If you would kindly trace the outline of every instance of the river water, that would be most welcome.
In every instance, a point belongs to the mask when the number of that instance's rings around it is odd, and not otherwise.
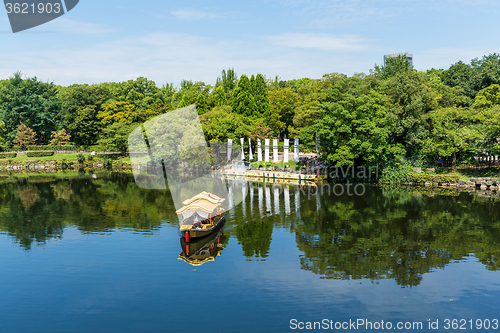
[[[384,329],[410,328],[414,331],[498,331],[500,315],[500,196],[429,188],[383,187],[369,185],[347,188],[318,187],[246,183],[241,189],[244,200],[227,213],[225,226],[218,234],[186,247],[179,237],[177,216],[168,190],[147,190],[137,187],[130,175],[118,174],[73,177],[61,174],[55,176],[3,177],[0,182],[0,332],[281,332],[311,328],[339,331],[354,330],[369,332]]]

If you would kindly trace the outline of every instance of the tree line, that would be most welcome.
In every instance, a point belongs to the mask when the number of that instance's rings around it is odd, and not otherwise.
[[[265,78],[262,74],[238,76],[233,69],[224,70],[213,86],[200,81],[183,80],[178,88],[169,83],[159,87],[155,82],[144,77],[122,82],[108,82],[97,84],[75,84],[65,87],[33,78],[26,78],[18,71],[8,79],[0,81],[0,144],[10,147],[14,144],[58,144],[69,143],[89,149],[119,150],[127,149],[127,139],[130,132],[142,123],[156,116],[195,103],[207,142],[218,142],[242,137],[261,138],[300,138],[303,149],[314,150],[319,137],[321,155],[329,165],[385,165],[402,157],[420,156],[433,161],[439,157],[459,162],[471,161],[478,155],[498,155],[500,146],[496,139],[500,137],[500,54],[491,54],[472,60],[469,64],[459,61],[446,69],[414,70],[404,55],[388,59],[384,66],[377,65],[367,74],[360,73],[352,76],[336,73],[325,74],[321,79],[306,78],[287,80]]]

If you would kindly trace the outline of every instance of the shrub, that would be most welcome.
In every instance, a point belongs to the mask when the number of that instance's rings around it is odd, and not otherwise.
[[[0,153],[0,159],[3,159],[14,158],[18,155],[17,154],[16,152],[13,152],[9,153]]]
[[[54,155],[54,151],[28,151],[27,154],[28,157],[37,157],[52,156]]]
[[[85,156],[82,154],[78,154],[77,157],[78,163],[82,164],[82,162],[83,164],[85,160]]]

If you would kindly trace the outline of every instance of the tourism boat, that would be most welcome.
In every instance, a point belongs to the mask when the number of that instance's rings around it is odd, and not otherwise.
[[[182,252],[179,254],[178,259],[182,260],[194,266],[199,266],[209,261],[214,261],[216,257],[220,255],[223,249],[222,246],[226,238],[221,227],[217,227],[218,231],[207,237],[196,239],[189,242],[185,241],[184,237],[181,237],[180,243],[181,241]],[[225,223],[223,222],[218,225],[222,225]]]
[[[193,197],[182,202],[184,206],[176,211],[180,218],[180,231],[186,242],[190,242],[190,239],[204,237],[219,229],[224,220],[224,209],[222,203],[226,200],[211,193],[203,191]]]

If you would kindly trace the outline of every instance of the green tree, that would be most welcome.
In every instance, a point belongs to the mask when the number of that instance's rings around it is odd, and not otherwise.
[[[60,91],[58,96],[61,102],[62,115],[65,126],[68,130],[74,142],[78,145],[93,145],[97,140],[102,125],[98,116],[99,112],[103,112],[103,104],[107,102],[111,97],[109,89],[106,85],[82,85],[74,84]]]
[[[438,107],[438,102],[434,99],[435,95],[425,82],[425,74],[421,72],[415,72],[406,72],[398,73],[389,79],[382,82],[382,88],[386,95],[389,102],[389,112],[387,116],[389,123],[393,126],[392,133],[395,142],[405,146],[409,156],[413,156],[418,155],[424,141],[428,134],[425,124],[422,120],[422,117],[425,113]]]
[[[238,139],[245,136],[249,132],[253,132],[253,127],[251,123],[251,120],[243,116],[232,112],[231,106],[218,106],[220,107],[215,107],[211,110],[200,116],[200,122],[207,141],[212,142],[221,142],[225,141],[229,138],[234,139]]]
[[[252,74],[250,78],[250,90],[252,94],[254,97],[255,99],[256,91],[256,83],[254,74]]]
[[[495,105],[500,105],[500,84],[493,84],[479,91],[472,106],[474,108],[486,108],[491,107]]]
[[[266,125],[270,127],[276,136],[285,137],[289,137],[290,128],[293,124],[293,120],[295,115],[295,110],[299,101],[299,94],[292,91],[293,90],[287,87],[282,89],[270,91],[269,96],[270,107],[268,111],[265,115]]]
[[[117,123],[125,122],[129,123],[140,122],[144,122],[149,118],[157,115],[157,113],[150,109],[145,110],[141,111],[136,110],[135,105],[127,102],[122,102],[112,101],[107,103],[102,107],[102,111],[98,112],[98,117],[105,126]]]
[[[387,116],[389,111],[385,96],[373,89],[362,80],[358,78],[351,78],[337,81],[327,93],[327,97],[321,104],[320,115],[313,125],[307,126],[301,133],[301,137],[304,142],[314,142],[317,132],[321,143],[321,153],[326,162],[334,166],[354,165],[372,165],[383,164],[397,157],[404,156],[405,152],[404,146],[392,140],[392,126]]]
[[[128,138],[131,132],[140,125],[139,123],[119,122],[117,123],[113,123],[103,128],[98,140],[96,144],[101,147],[108,151],[126,151],[128,148]]]
[[[267,86],[265,79],[263,75],[259,73],[256,77],[254,85],[254,97],[257,110],[260,115],[265,116],[269,115],[270,109],[270,103],[269,94]]]
[[[207,112],[207,107],[204,95],[200,93],[198,96],[195,104],[197,109],[198,114],[201,115]]]
[[[228,101],[226,95],[222,86],[218,86],[214,91],[212,99],[214,107],[215,106],[219,106],[228,105]]]
[[[477,93],[476,87],[477,83],[477,71],[475,70],[469,65],[460,61],[449,67],[442,75],[442,79],[445,84],[451,87],[461,87],[464,91],[465,95],[470,98],[474,98]]]
[[[163,113],[163,110],[170,110],[169,102],[173,94],[173,86],[168,85],[161,89],[157,87],[155,82],[144,77],[138,77],[137,79],[125,81],[120,83],[114,83],[106,84],[109,86],[109,90],[114,100],[127,103],[132,104],[140,111],[144,110],[151,109],[159,113]]]
[[[389,57],[385,59],[385,65],[381,66],[375,65],[375,75],[384,79],[391,77],[398,73],[413,71],[413,68],[408,58],[406,52],[405,54],[401,54],[395,57]]]
[[[177,106],[178,109],[179,107],[179,109],[190,105],[191,103],[189,101],[189,97],[187,93],[184,93],[183,97],[181,101]]]
[[[232,105],[233,111],[241,115],[249,117],[254,117],[258,115],[257,108],[248,77],[244,73],[240,78],[236,87],[233,94]]]
[[[428,122],[430,135],[425,140],[423,148],[423,153],[427,155],[430,160],[435,160],[439,157],[451,157],[455,167],[457,161],[457,156],[461,156],[464,159],[473,157],[476,151],[474,143],[480,140],[482,136],[481,132],[477,126],[481,121],[481,113],[463,108],[442,108],[431,111],[423,117]]]
[[[233,68],[226,70],[228,71],[222,70],[222,74],[220,79],[218,76],[216,86],[221,85],[223,88],[225,93],[227,93],[235,88],[238,78]]]

